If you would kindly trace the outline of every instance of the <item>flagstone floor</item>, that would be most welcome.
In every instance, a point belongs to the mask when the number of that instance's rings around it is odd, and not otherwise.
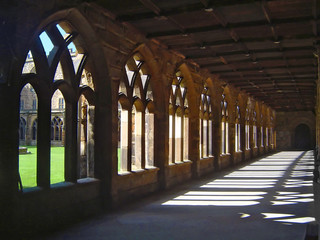
[[[52,233],[45,239],[124,239],[128,240],[132,239],[147,240],[163,239],[170,240],[181,239],[185,240],[192,239],[237,240],[261,240],[304,239],[307,224],[314,221],[313,210],[312,176],[313,164],[313,151],[288,151],[278,153],[261,158],[240,167],[207,177],[203,179],[182,185],[175,189],[157,194],[115,212],[106,214],[90,220],[82,222],[59,232]]]

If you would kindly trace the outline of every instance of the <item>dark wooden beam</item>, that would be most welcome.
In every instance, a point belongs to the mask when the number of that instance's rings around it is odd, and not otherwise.
[[[203,47],[221,47],[232,46],[235,44],[242,44],[240,43],[235,43],[233,39],[226,39],[224,40],[215,41],[209,42],[204,42],[202,46]],[[293,35],[286,37],[278,37],[279,41],[290,40],[294,39],[299,40],[303,40],[320,41],[320,36],[316,37],[312,34],[313,35]],[[200,46],[196,44],[167,44],[169,48],[181,51],[183,50],[194,49],[200,49]],[[253,43],[264,42],[268,43],[273,42],[273,38],[260,38],[256,37],[258,38],[243,38],[240,40],[244,43],[248,44]],[[307,42],[305,46],[309,45]],[[299,47],[297,48],[303,48],[303,46]],[[273,48],[273,50],[277,49],[278,48]]]
[[[224,23],[222,23],[226,21],[220,20],[217,16],[217,19],[222,26],[217,25],[213,26],[209,26],[190,28],[185,30],[185,34],[189,34],[202,33],[213,31],[220,31],[227,28],[230,29],[237,30],[237,28],[255,27],[259,27],[269,25],[268,21],[264,20],[260,21],[255,21],[236,23],[227,23],[229,24]],[[283,24],[294,23],[302,23],[300,22],[310,23],[310,21],[314,19],[312,16],[308,17],[292,18],[274,20],[273,23],[274,26]],[[170,31],[156,32],[148,34],[147,35],[148,38],[153,38],[157,37],[170,36],[181,35],[181,32],[180,32],[176,30],[175,30]]]
[[[139,0],[141,3],[149,9],[153,11],[156,15],[160,15],[161,11],[161,10],[155,3],[150,0]]]
[[[267,6],[267,4],[265,0],[264,0],[261,2],[261,6],[265,17],[266,17],[267,21],[268,22],[272,33],[275,41],[278,41],[278,34],[277,34],[274,26],[270,16],[270,12]]]
[[[281,60],[281,58],[277,57],[261,57],[258,59],[259,63],[263,63],[263,61],[274,61]],[[244,59],[242,60],[228,61],[229,64],[246,63],[251,64],[253,60],[249,59]],[[220,62],[222,63],[216,63],[202,64],[198,64],[202,67],[222,66],[227,64],[223,61]],[[288,60],[292,59],[297,60],[313,60],[313,57],[307,56],[298,56],[296,57],[292,57],[288,58]],[[223,59],[226,61],[222,54],[217,57],[217,58],[221,59],[219,60]],[[294,65],[290,64],[292,65],[290,66],[296,66]]]
[[[168,16],[180,14],[190,12],[194,12],[203,10],[208,9],[215,9],[219,7],[228,6],[247,4],[254,4],[254,2],[261,2],[257,0],[241,0],[241,2],[238,0],[222,0],[224,1],[218,0],[209,0],[211,1],[205,0],[201,0],[197,3],[194,3],[181,5],[177,7],[164,9],[161,13],[162,16]],[[129,14],[119,15],[117,16],[117,20],[122,21],[133,21],[146,20],[157,16],[156,15],[153,11],[148,13]],[[108,5],[101,3],[104,6],[108,9],[112,9],[112,5]]]
[[[215,56],[228,56],[239,55],[243,54],[244,55],[251,54],[251,52],[258,53],[262,53],[260,54],[274,52],[279,52],[279,49],[273,48],[269,49],[264,49],[252,50],[248,53],[243,51],[222,52],[220,52]],[[305,50],[309,51],[313,51],[314,49],[314,47],[306,46],[304,47],[293,47],[283,48],[283,51],[290,52]],[[198,55],[192,55],[188,54],[190,55],[186,55],[186,58],[192,59],[196,61],[197,59],[208,58],[208,56]]]
[[[279,69],[288,69],[288,67],[284,66],[277,66],[275,67],[265,68],[265,71]],[[241,69],[241,72],[257,72],[260,70],[256,68],[247,68],[245,69]],[[310,67],[310,65],[299,65],[297,66],[289,66],[289,70],[290,68],[297,69],[304,69],[306,67]],[[232,72],[232,70],[221,70],[219,71],[211,71],[211,73],[219,74],[224,73]],[[316,67],[312,66],[313,67],[316,69]],[[307,72],[309,72],[308,70]],[[239,70],[240,72],[240,69]]]

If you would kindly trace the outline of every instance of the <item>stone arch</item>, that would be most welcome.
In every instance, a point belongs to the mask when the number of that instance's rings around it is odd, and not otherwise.
[[[31,49],[37,71],[31,79],[24,79],[30,76],[22,76],[22,82],[27,81],[31,81],[37,93],[40,108],[39,111],[40,115],[38,120],[39,126],[39,130],[43,133],[39,135],[38,148],[41,149],[39,156],[44,159],[43,162],[50,162],[50,155],[46,153],[50,150],[50,143],[44,139],[50,139],[50,128],[48,118],[50,118],[50,108],[51,94],[57,89],[61,90],[65,98],[70,104],[68,107],[72,113],[68,117],[76,118],[76,106],[78,98],[77,90],[79,88],[77,79],[81,79],[81,75],[79,71],[88,70],[92,76],[92,83],[94,87],[96,108],[95,114],[95,128],[100,130],[95,132],[94,137],[96,143],[95,148],[95,177],[106,180],[106,175],[112,176],[108,173],[111,168],[111,162],[105,161],[105,156],[108,156],[110,152],[104,146],[111,146],[111,118],[110,114],[111,108],[111,83],[108,71],[108,67],[100,42],[91,26],[87,20],[78,9],[68,9],[55,12],[50,16],[44,19],[39,19],[40,24],[34,29],[30,39],[26,45],[26,53]],[[66,65],[70,66],[70,69],[74,69],[74,74],[67,70],[64,78],[65,82],[59,81],[52,82],[57,67],[53,64],[49,66],[49,62],[60,61],[61,57],[69,54],[65,46],[56,42],[57,41],[65,43],[74,43],[79,53],[84,55],[78,66],[71,60],[71,56],[65,57]],[[66,161],[68,166],[66,181],[76,182],[77,177],[77,170],[76,162],[72,160],[70,156],[77,156],[76,135],[70,132],[68,140],[71,144],[67,150],[68,152]],[[56,47],[58,54],[48,55],[54,57],[48,61],[42,45],[40,41],[40,35],[43,31],[47,31],[59,39],[51,40]],[[49,164],[44,164],[39,167],[41,174],[38,184],[43,187],[48,188],[50,184],[50,177],[46,174]],[[71,34],[75,33],[74,38],[68,40],[59,35],[57,23],[66,33]],[[70,131],[75,131],[77,122],[69,118],[65,123],[70,125]]]
[[[239,104],[240,110],[240,114],[241,122],[244,122],[245,120],[246,112],[248,101],[248,96],[241,92],[238,95],[238,99],[237,97]]]
[[[152,49],[149,45],[145,43],[141,43],[138,47],[135,48],[132,52],[126,59],[126,61],[124,61],[124,65],[125,64],[127,60],[136,54],[138,54],[143,58],[144,62],[144,63],[147,67],[151,77],[149,85],[150,84],[153,91],[153,93],[154,99],[153,99],[156,110],[157,109],[161,107],[161,103],[163,100],[164,96],[168,97],[170,95],[165,91],[164,86],[167,84],[163,84],[163,80],[161,74],[162,74],[161,69],[162,67],[159,62],[157,57]],[[157,112],[157,113],[161,110],[155,112]]]
[[[256,114],[256,125],[257,127],[259,126],[260,128],[261,118],[261,106],[260,102],[256,101],[255,104],[254,111]]]
[[[315,129],[313,120],[307,117],[300,117],[302,118],[297,118],[290,120],[291,124],[289,125],[289,129],[291,133],[291,147],[294,149],[304,149],[302,150],[310,149],[314,148],[315,144]],[[301,138],[303,139],[296,139],[297,137]],[[301,134],[304,131],[305,135]]]
[[[224,98],[227,103],[227,109],[228,123],[230,124],[234,123],[235,117],[236,116],[235,111],[236,98],[234,94],[234,89],[228,85],[224,87],[223,92],[222,94],[225,96]],[[219,110],[221,116],[221,106]],[[221,97],[222,99],[222,96]]]
[[[217,76],[213,76],[212,81],[212,86],[213,86],[211,90],[212,103],[212,107],[213,107],[212,111],[214,115],[213,122],[218,126],[220,125],[221,117],[221,103],[223,91],[224,90],[218,77]]]
[[[183,77],[185,82],[183,83],[187,85],[187,98],[190,117],[194,115],[197,116],[199,110],[197,105],[196,102],[197,102],[196,99],[198,98],[195,87],[194,81],[192,75],[192,73],[190,69],[185,62],[179,62],[181,63],[177,63],[177,65],[176,72],[181,71]]]
[[[308,125],[303,123],[300,123],[294,130],[293,145],[293,149],[302,150],[309,150],[313,148],[312,146],[311,139],[311,134],[310,129]]]
[[[266,105],[262,103],[261,105],[261,109],[260,118],[262,115],[262,119],[260,119],[261,123],[263,127],[266,127],[268,120],[268,109]]]

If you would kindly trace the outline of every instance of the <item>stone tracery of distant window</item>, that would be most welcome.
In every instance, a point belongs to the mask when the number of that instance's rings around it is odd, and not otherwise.
[[[246,110],[245,123],[245,142],[246,150],[249,150],[250,148],[250,115],[248,107]]]
[[[260,118],[260,146],[263,147],[264,145],[264,131],[263,127],[264,129],[263,124],[263,116],[261,113]]]
[[[228,134],[229,128],[229,123],[228,108],[228,104],[225,98],[225,95],[222,95],[221,108],[221,154],[225,154],[229,153],[229,132]]]
[[[235,126],[235,150],[236,152],[240,152],[241,150],[241,136],[240,113],[240,108],[238,104],[236,106]]]
[[[51,123],[51,140],[56,141],[62,141],[63,121],[58,117],[54,117]]]
[[[118,113],[118,132],[119,136],[118,141],[118,172],[132,171],[152,167],[154,166],[154,108],[152,87],[151,80],[151,76],[147,65],[140,54],[136,53],[127,62],[125,66],[126,76],[120,81],[119,88]],[[129,141],[132,144],[129,146]]]
[[[189,121],[188,116],[189,112],[188,108],[187,89],[186,83],[182,74],[179,70],[173,79],[170,91],[169,108],[169,164],[178,163],[188,159],[188,152],[189,130]]]
[[[258,143],[257,128],[257,115],[255,110],[253,113],[253,143],[255,148],[257,147]]]
[[[19,137],[20,141],[22,141],[26,140],[26,128],[27,124],[25,118],[21,117],[20,116],[19,127]]]
[[[213,123],[212,118],[213,118],[212,114],[211,100],[208,87],[204,87],[204,88],[201,95],[200,104],[200,120],[199,124],[200,146],[200,158],[203,158],[208,157],[213,155]]]

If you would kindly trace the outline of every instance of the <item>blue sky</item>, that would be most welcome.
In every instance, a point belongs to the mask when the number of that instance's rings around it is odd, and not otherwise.
[[[52,42],[48,36],[45,31],[40,34],[40,39],[44,47],[47,56],[48,55],[49,55],[50,50],[51,51],[54,46]],[[67,34],[58,24],[56,25],[62,36],[65,37]],[[73,43],[70,43],[68,47],[68,48],[73,50],[74,51],[77,49]]]

